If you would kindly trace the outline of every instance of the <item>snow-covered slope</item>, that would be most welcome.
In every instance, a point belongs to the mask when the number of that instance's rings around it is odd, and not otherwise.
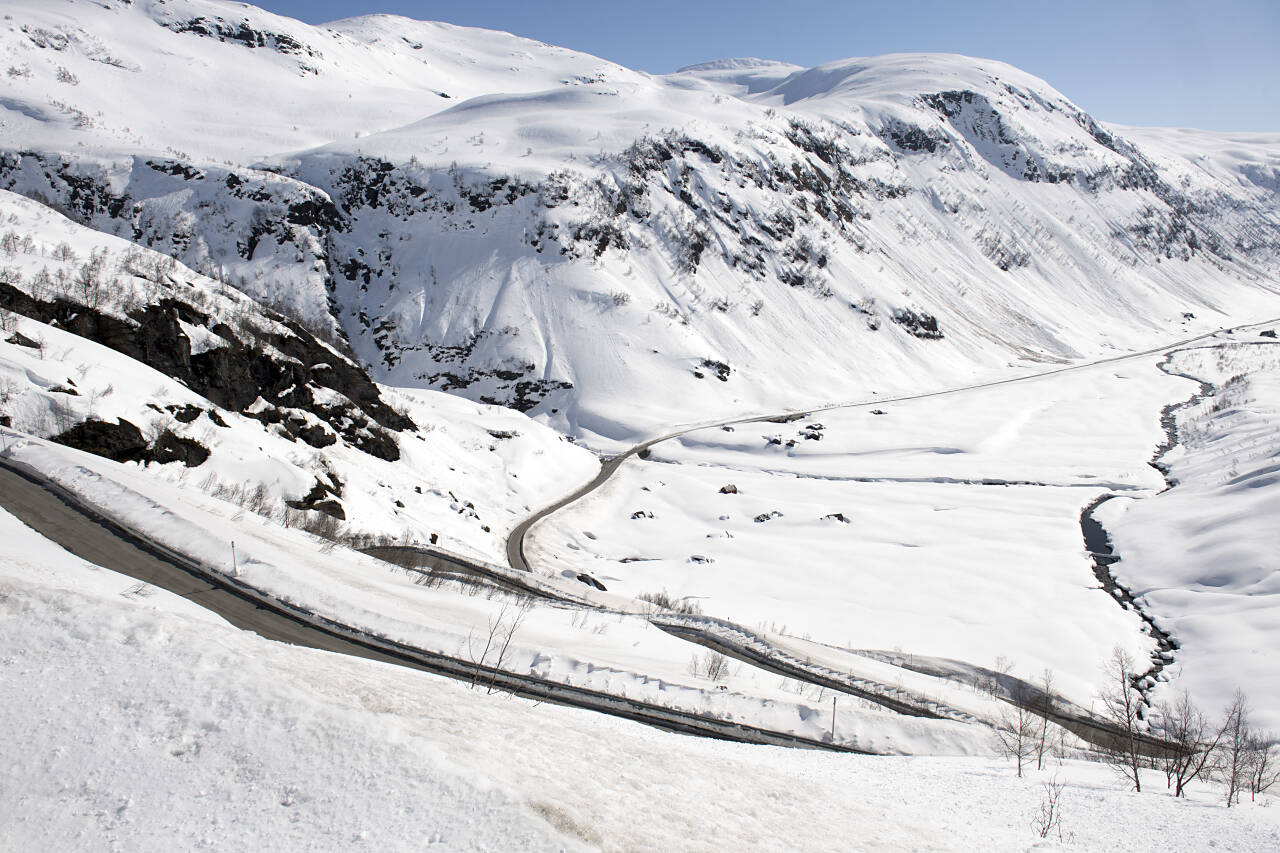
[[[1275,522],[1280,515],[1280,350],[1272,327],[1263,335],[1241,333],[1225,344],[1175,352],[1164,369],[1171,373],[1194,377],[1208,385],[1192,403],[1171,407],[1168,423],[1177,442],[1159,461],[1171,487],[1151,500],[1113,500],[1100,512],[1121,557],[1114,571],[1164,627],[1181,640],[1174,686],[1223,703],[1238,686],[1252,696],[1255,725],[1262,731],[1280,732],[1280,675],[1269,656],[1280,606],[1280,533]]]
[[[85,563],[0,512],[0,709],[6,736],[0,779],[6,845],[14,849],[217,849],[540,850],[885,849],[1022,851],[1043,842],[1031,824],[1049,778],[1065,780],[1063,830],[1072,850],[1142,851],[1263,850],[1275,848],[1280,819],[1271,797],[1227,811],[1211,786],[1193,786],[1191,803],[1158,794],[1131,794],[1102,767],[1070,760],[1017,780],[1008,765],[990,758],[871,758],[759,747],[678,736],[577,710],[469,690],[462,684],[386,665],[270,642],[230,627],[179,597]]]
[[[502,33],[383,15],[353,18],[317,28],[243,4],[208,0],[110,0],[100,3],[17,0],[6,3],[5,42],[7,62],[4,139],[48,150],[128,151],[153,155],[246,163],[267,156],[400,126],[475,96],[497,91],[539,91],[588,77],[636,76],[631,72],[597,58]]]
[[[802,69],[758,60],[726,60],[655,77],[504,34],[372,16],[315,28],[249,7],[198,0],[94,4],[18,0],[0,35],[15,64],[3,81],[0,184],[60,204],[81,221],[155,246],[345,335],[379,380],[512,405],[604,447],[668,424],[888,389],[946,384],[1150,343],[1176,329],[1214,327],[1274,307],[1280,224],[1275,140],[1201,135],[1210,145],[1104,127],[1043,82],[1001,63],[946,55],[895,55]]]
[[[195,482],[203,490],[280,521],[367,538],[427,543],[492,559],[501,559],[506,534],[523,516],[596,473],[595,456],[519,413],[436,392],[378,387],[339,349],[228,287],[136,245],[77,225],[34,201],[0,190],[0,424],[140,467],[163,479]]]
[[[1280,686],[1257,651],[1274,644],[1273,543],[1257,520],[1274,515],[1274,407],[1240,403],[1274,390],[1269,341],[1174,357],[1171,368],[1222,384],[1215,400],[1173,415],[1186,447],[1162,461],[1184,485],[1170,492],[1147,463],[1160,437],[1159,410],[1194,384],[1158,372],[1152,346],[1280,313],[1280,137],[1105,127],[1044,82],[1002,63],[950,55],[893,54],[804,68],[758,59],[722,59],[658,77],[506,34],[376,15],[314,27],[240,4],[203,0],[7,0],[0,34],[0,420],[6,457],[33,467],[125,524],[220,571],[237,542],[236,582],[345,624],[462,660],[512,603],[478,584],[419,585],[421,578],[287,528],[300,526],[355,543],[421,543],[496,563],[516,523],[594,476],[603,452],[686,425],[910,392],[914,398],[827,411],[819,418],[695,430],[627,462],[600,492],[534,528],[529,583],[574,604],[533,608],[506,661],[511,671],[859,749],[983,754],[1008,680],[1054,669],[1061,697],[1091,706],[1112,647],[1150,660],[1155,700],[1186,684],[1208,705],[1242,685],[1256,696],[1261,724],[1274,726]],[[31,708],[58,710],[62,685],[87,684],[84,706],[107,702],[151,740],[131,772],[171,780],[209,744],[196,786],[247,799],[260,777],[280,786],[282,809],[302,803],[287,755],[242,761],[261,739],[220,735],[197,710],[215,688],[205,675],[264,655],[233,687],[222,711],[273,732],[272,712],[296,702],[320,715],[304,732],[303,765],[326,807],[345,782],[314,759],[348,721],[371,741],[412,737],[424,704],[450,709],[433,739],[421,778],[440,801],[502,813],[499,829],[527,845],[672,846],[688,833],[633,820],[654,803],[604,785],[590,756],[553,784],[511,769],[504,748],[559,767],[580,743],[609,737],[607,758],[645,756],[644,780],[670,786],[669,767],[697,776],[694,801],[749,769],[769,773],[751,810],[791,784],[797,765],[580,723],[562,711],[489,703],[352,664],[331,681],[334,662],[260,647],[146,590],[88,570],[0,514],[0,607],[20,628],[0,638],[0,666],[19,666],[43,648],[54,675],[0,701],[0,720],[41,746],[66,736],[33,732]],[[76,767],[32,759],[0,779],[5,791],[30,776],[39,813],[83,806],[127,844],[130,807],[97,742],[75,753]],[[714,682],[683,637],[714,644],[733,634],[782,670],[736,662]],[[900,716],[851,689],[837,708],[814,673],[914,697],[939,720]],[[743,823],[742,845],[845,846],[843,804],[830,835]],[[1121,494],[1098,510],[1122,558],[1107,577],[1080,537],[1082,509],[1104,493]],[[800,812],[849,789],[835,766],[802,764]],[[928,398],[922,394],[1135,351],[1143,354],[1021,382]],[[493,846],[489,828],[432,814],[444,842]],[[959,836],[934,826],[885,835],[884,844],[927,847]],[[1274,820],[1212,835],[1266,848]],[[113,683],[102,671],[143,671],[150,636],[161,674]],[[652,613],[643,595],[702,605],[705,614]],[[162,713],[139,712],[165,683],[186,688]],[[352,748],[342,756],[372,775],[386,753]],[[441,770],[481,752],[489,759],[482,776]],[[55,788],[67,774],[107,779],[99,790]],[[1090,792],[1088,809],[1132,810],[1132,802]],[[938,767],[881,776],[904,790]],[[1143,805],[1149,820],[1186,821],[1187,812]],[[986,799],[985,820],[1026,822]],[[391,685],[392,697],[347,689],[355,682]],[[394,837],[406,834],[404,815],[383,813]],[[274,678],[266,707],[251,697]]]

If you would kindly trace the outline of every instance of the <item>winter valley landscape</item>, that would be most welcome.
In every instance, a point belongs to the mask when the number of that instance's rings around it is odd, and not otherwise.
[[[1278,850],[1280,837],[1280,325],[1280,135],[1128,127],[1098,120],[1044,81],[1005,63],[952,54],[902,53],[805,66],[731,58],[655,75],[503,32],[375,15],[315,25],[221,0],[2,0],[0,13],[0,848],[8,850]]]

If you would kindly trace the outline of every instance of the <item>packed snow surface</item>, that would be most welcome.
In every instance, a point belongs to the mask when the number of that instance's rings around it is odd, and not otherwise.
[[[0,718],[8,733],[0,775],[6,842],[16,849],[360,849],[701,850],[724,849],[1029,849],[1135,851],[1268,850],[1280,843],[1280,823],[1269,799],[1227,810],[1210,787],[1193,788],[1191,801],[1128,792],[1102,767],[1069,761],[1018,780],[1008,765],[991,758],[871,758],[739,745],[677,736],[589,713],[468,690],[465,685],[398,668],[274,643],[231,628],[183,599],[82,562],[0,512],[0,609],[7,629],[0,633]],[[1068,784],[1062,800],[1064,839],[1041,840],[1030,825],[1048,780],[1055,775]]]

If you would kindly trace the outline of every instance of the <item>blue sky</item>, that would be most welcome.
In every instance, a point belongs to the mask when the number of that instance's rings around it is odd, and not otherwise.
[[[810,65],[841,58],[905,51],[947,51],[1003,60],[1040,76],[1100,119],[1124,124],[1197,127],[1222,130],[1280,131],[1280,0],[1080,0],[972,0],[968,2],[937,0],[792,0],[788,2],[753,0],[645,0],[629,3],[522,0],[259,0],[255,5],[314,23],[378,11],[502,30],[598,55],[632,68],[659,73],[697,62],[732,56],[757,56]]]

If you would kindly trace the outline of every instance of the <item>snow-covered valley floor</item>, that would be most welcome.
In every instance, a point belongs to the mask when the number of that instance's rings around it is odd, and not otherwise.
[[[0,677],[5,687],[0,713],[6,733],[0,780],[7,849],[289,849],[932,850],[1267,850],[1280,843],[1280,811],[1264,802],[1226,810],[1214,788],[1199,786],[1187,802],[1159,793],[1133,794],[1100,766],[1070,761],[1017,780],[1010,766],[994,758],[874,758],[730,744],[677,736],[597,715],[469,690],[462,684],[397,668],[273,643],[231,628],[188,602],[84,563],[37,537],[8,516],[0,516]],[[1041,840],[1030,825],[1049,778],[1069,781],[1062,799],[1064,839]]]
[[[1063,695],[1088,708],[1095,703],[1102,665],[1117,646],[1141,660],[1157,650],[1136,613],[1120,608],[1098,582],[1081,533],[1080,512],[1102,494],[1122,495],[1103,512],[1105,523],[1127,505],[1137,510],[1167,485],[1150,461],[1163,440],[1162,407],[1189,398],[1198,386],[1180,371],[1223,381],[1223,364],[1256,377],[1257,391],[1245,398],[1245,378],[1234,380],[1232,415],[1243,431],[1217,440],[1228,447],[1197,453],[1200,481],[1221,477],[1267,486],[1275,457],[1271,351],[1265,325],[1199,343],[1172,359],[1186,370],[1160,370],[1164,355],[1134,357],[1010,384],[896,402],[820,411],[788,422],[759,422],[695,431],[652,446],[643,459],[632,456],[603,488],[533,528],[529,558],[551,569],[584,571],[633,596],[661,591],[714,616],[840,647],[955,658],[1033,679],[1047,667]],[[1217,512],[1235,520],[1230,553],[1202,553],[1203,526],[1186,510],[1145,528],[1162,544],[1177,541],[1167,526],[1180,529],[1180,552],[1163,545],[1162,564],[1218,578],[1217,586],[1250,588],[1248,637],[1227,626],[1238,609],[1222,606],[1212,628],[1226,648],[1257,648],[1259,625],[1276,623],[1277,605],[1266,593],[1276,574],[1275,533],[1253,501],[1270,499],[1270,490],[1253,485],[1216,497]],[[1206,699],[1216,706],[1240,686],[1254,693],[1265,727],[1276,726],[1280,681],[1262,659],[1223,652],[1206,669]],[[1147,612],[1176,637],[1213,616],[1181,616],[1182,589],[1200,582],[1183,575],[1162,595],[1141,582],[1135,590]],[[1189,490],[1193,484],[1153,502],[1144,519]],[[1117,568],[1124,582],[1138,556]],[[1197,669],[1205,646],[1185,658]],[[1245,465],[1254,465],[1260,477],[1246,478]],[[1235,463],[1215,466],[1230,450]],[[1233,426],[1214,421],[1223,434]]]

